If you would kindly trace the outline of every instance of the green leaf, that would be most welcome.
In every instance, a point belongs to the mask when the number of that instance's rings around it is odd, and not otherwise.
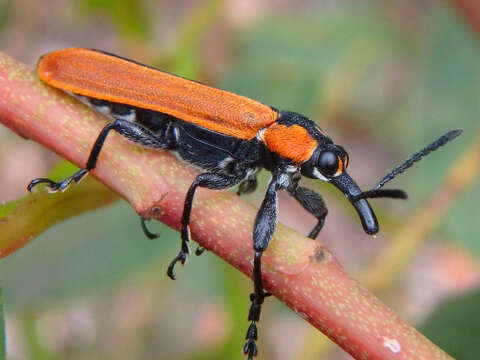
[[[23,200],[21,199],[19,199],[0,205],[0,220],[5,217],[9,214],[13,212],[22,202]]]
[[[73,173],[79,169],[69,162],[64,160],[58,164],[52,169],[47,177],[54,179],[60,179],[65,178],[69,176]],[[19,199],[0,205],[0,220],[1,220],[11,213],[25,201],[27,201],[28,195],[26,197]]]
[[[23,246],[50,227],[57,223],[83,212],[110,204],[119,198],[112,191],[88,176],[85,180],[63,193],[49,194],[40,187],[32,194],[28,195],[21,199],[0,206],[0,232],[2,236],[0,240],[0,256],[3,257]],[[53,170],[49,177],[55,180],[64,178],[71,175],[77,169],[67,162],[63,162]]]
[[[142,269],[145,264],[158,263],[159,266],[163,265],[157,275],[163,279],[165,275],[164,268],[177,250],[178,244],[178,233],[155,221],[148,224],[152,230],[160,233],[160,239],[148,240],[141,231],[139,219],[126,202],[120,202],[114,206],[76,216],[49,229],[26,247],[2,260],[3,270],[2,278],[6,297],[5,301],[12,308],[28,306],[39,306],[49,303],[66,299],[95,290],[112,287],[121,279],[133,271]],[[61,195],[67,196],[74,186]]]
[[[468,360],[476,360],[480,358],[480,343],[477,336],[480,332],[480,289],[471,292],[455,298],[449,299],[440,304],[425,323],[419,330],[426,336],[452,356],[457,359]]]

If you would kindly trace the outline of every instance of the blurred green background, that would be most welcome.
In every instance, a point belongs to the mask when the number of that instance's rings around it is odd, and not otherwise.
[[[374,203],[383,230],[375,240],[366,236],[343,196],[326,184],[306,183],[324,194],[330,212],[319,239],[329,247],[350,273],[358,277],[399,314],[457,359],[480,359],[480,301],[478,260],[480,256],[480,191],[477,163],[458,165],[469,151],[479,151],[480,37],[455,7],[456,1],[426,0],[351,1],[237,0],[178,1],[130,0],[51,0],[40,3],[35,0],[0,1],[0,39],[2,51],[33,66],[41,54],[64,47],[78,46],[101,49],[251,97],[273,106],[303,113],[316,121],[338,143],[344,145],[351,157],[350,173],[364,189],[373,185],[392,167],[450,128],[464,128],[462,137],[399,177],[391,187],[401,187],[409,193],[409,202],[379,200]],[[149,225],[162,236],[153,242],[144,238],[135,212],[120,200],[112,206],[79,216],[53,227],[25,247],[0,262],[9,359],[241,359],[251,282],[210,253],[190,260],[185,268],[179,268],[176,283],[165,277],[166,266],[177,253],[179,234],[158,223]],[[268,299],[260,322],[260,359],[349,359],[347,355],[275,299]],[[29,142],[0,127],[0,204],[25,196],[25,185],[33,178],[45,175],[60,159],[33,142]],[[280,201],[280,220],[305,234],[314,223],[309,214],[300,215],[298,205],[282,194]],[[259,190],[246,199],[259,205],[268,174],[262,173]],[[459,184],[454,181],[474,169],[470,180]],[[421,221],[426,212],[435,220],[429,227]],[[395,265],[393,270],[381,266],[382,258]],[[413,235],[405,236],[405,229],[418,229]]]

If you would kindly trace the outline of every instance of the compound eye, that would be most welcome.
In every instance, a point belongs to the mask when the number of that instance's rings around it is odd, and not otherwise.
[[[319,169],[324,175],[331,176],[337,173],[339,169],[339,159],[337,155],[331,151],[325,151],[320,154],[320,156],[318,162],[318,167]]]

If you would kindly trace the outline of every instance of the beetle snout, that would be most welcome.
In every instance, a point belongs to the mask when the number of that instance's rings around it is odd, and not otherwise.
[[[360,217],[362,224],[364,230],[367,234],[372,235],[376,234],[379,230],[378,222],[376,218],[375,214],[371,208],[371,207],[367,200],[362,199],[356,201],[352,203]]]
[[[353,180],[344,170],[341,174],[333,178],[329,181],[334,185],[349,199],[356,210],[360,218],[364,231],[368,234],[372,235],[376,234],[379,230],[378,222],[374,213],[370,205],[366,199],[363,199],[352,201],[356,195],[360,195],[361,191],[357,184]]]

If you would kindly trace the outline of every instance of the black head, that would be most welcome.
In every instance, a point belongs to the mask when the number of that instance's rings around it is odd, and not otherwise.
[[[322,180],[331,183],[339,189],[352,203],[360,217],[365,232],[369,234],[376,234],[378,231],[378,223],[375,215],[370,205],[366,199],[352,200],[363,192],[348,174],[346,171],[349,161],[348,153],[342,147],[338,145],[328,143],[328,144],[319,145],[312,155],[310,159],[302,165],[302,174],[308,177]]]
[[[396,189],[381,189],[385,184],[410,167],[416,162],[431,152],[436,150],[461,134],[462,130],[459,129],[450,131],[443,135],[420,151],[414,154],[402,164],[396,167],[383,178],[375,187],[368,191],[362,192],[358,186],[346,172],[349,160],[348,154],[341,146],[330,143],[324,143],[318,146],[308,161],[302,165],[302,175],[312,178],[319,179],[331,183],[339,189],[353,205],[360,217],[365,232],[369,234],[374,234],[378,232],[378,223],[372,209],[366,199],[369,198],[385,198],[406,199],[407,195],[404,191]]]

